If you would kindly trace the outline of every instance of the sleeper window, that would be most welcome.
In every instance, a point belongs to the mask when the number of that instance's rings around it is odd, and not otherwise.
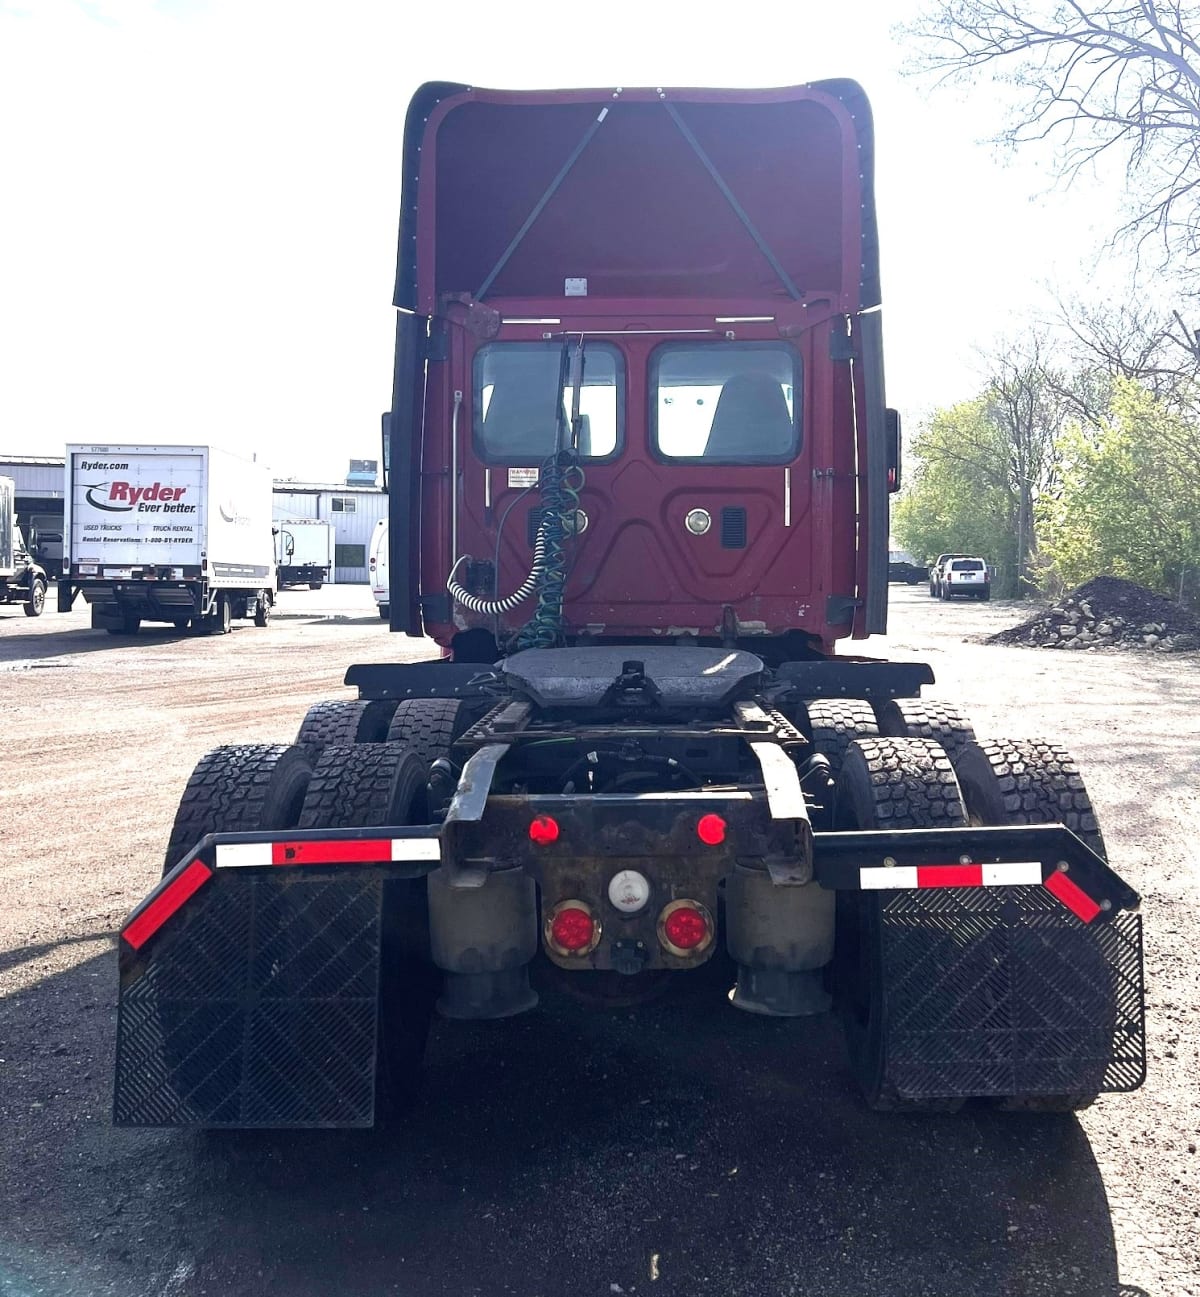
[[[770,342],[724,342],[705,344],[667,344],[657,350],[652,359],[651,404],[655,450],[664,458],[731,464],[782,463],[794,459],[800,448],[800,362],[797,353],[786,344]]]
[[[563,343],[547,342],[491,343],[476,352],[473,370],[474,437],[476,446],[486,461],[510,464],[539,464],[555,451],[558,420],[553,397],[562,371]],[[620,351],[610,344],[588,341],[584,347],[583,379],[580,390],[580,425],[577,449],[582,459],[605,459],[615,454],[623,436],[624,398],[624,364]],[[561,392],[563,417],[570,416],[572,392],[569,380]]]

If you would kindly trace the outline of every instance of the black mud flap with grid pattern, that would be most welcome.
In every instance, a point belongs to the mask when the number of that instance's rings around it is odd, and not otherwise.
[[[1136,1089],[1145,1079],[1146,1064],[1141,916],[1134,912],[1115,913],[1101,921],[1082,923],[1044,887],[1022,887],[888,891],[879,894],[884,1087],[903,1099],[1085,1095]]]
[[[114,1118],[118,1126],[293,1127],[368,1127],[374,1123],[374,1110],[383,879],[371,871],[233,870],[213,872],[170,920],[136,950],[121,943]]]

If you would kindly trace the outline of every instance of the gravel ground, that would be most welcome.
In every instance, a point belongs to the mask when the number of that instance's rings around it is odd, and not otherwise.
[[[893,633],[865,650],[931,662],[939,680],[932,693],[964,703],[981,733],[1063,738],[1075,752],[1097,804],[1114,865],[1144,896],[1152,1073],[1142,1092],[1107,1097],[1076,1119],[973,1113],[938,1119],[870,1114],[852,1094],[838,1031],[827,1018],[787,1024],[734,1013],[702,978],[648,1007],[600,1014],[548,995],[540,1012],[501,1024],[439,1024],[431,1043],[427,1095],[413,1114],[379,1132],[206,1135],[112,1130],[109,1121],[115,986],[114,929],[155,880],[177,797],[197,757],[219,742],[286,740],[311,701],[339,695],[346,664],[426,655],[429,646],[386,635],[363,588],[286,594],[273,626],[202,641],[150,629],[132,642],[89,631],[85,612],[30,620],[0,609],[0,816],[5,827],[0,860],[0,1295],[219,1295],[464,1297],[708,1293],[738,1297],[1064,1294],[1167,1297],[1200,1293],[1200,1111],[1194,937],[1200,917],[1194,827],[1200,807],[1200,681],[1197,656],[1079,655],[982,645],[982,637],[1022,618],[1014,605],[940,604],[919,588],[893,587]]]

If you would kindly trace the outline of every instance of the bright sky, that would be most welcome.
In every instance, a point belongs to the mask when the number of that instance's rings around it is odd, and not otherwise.
[[[982,141],[1001,124],[994,90],[965,97],[902,77],[889,26],[913,11],[913,0],[715,4],[617,0],[588,5],[522,0],[423,4],[396,0],[0,0],[0,453],[56,454],[67,441],[213,441],[257,451],[279,475],[343,479],[350,457],[377,457],[379,416],[390,400],[393,284],[404,112],[411,92],[424,80],[444,79],[495,87],[655,85],[783,85],[847,75],[864,84],[875,111],[889,400],[909,417],[973,394],[980,370],[976,350],[1048,309],[1047,282],[1078,289],[1091,275],[1082,264],[1114,222],[1115,192],[1057,191],[1028,155],[1004,165]]]

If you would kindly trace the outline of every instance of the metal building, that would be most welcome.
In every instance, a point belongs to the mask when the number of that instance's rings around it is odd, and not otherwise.
[[[334,525],[335,555],[333,579],[338,583],[366,583],[368,579],[368,562],[370,542],[377,522],[387,516],[388,496],[377,486],[367,486],[275,481],[273,491],[273,517],[277,520],[308,518],[327,520]]]
[[[65,484],[65,459],[61,457],[0,454],[0,476],[11,477],[15,483],[16,507],[19,515],[44,513],[62,515]]]

